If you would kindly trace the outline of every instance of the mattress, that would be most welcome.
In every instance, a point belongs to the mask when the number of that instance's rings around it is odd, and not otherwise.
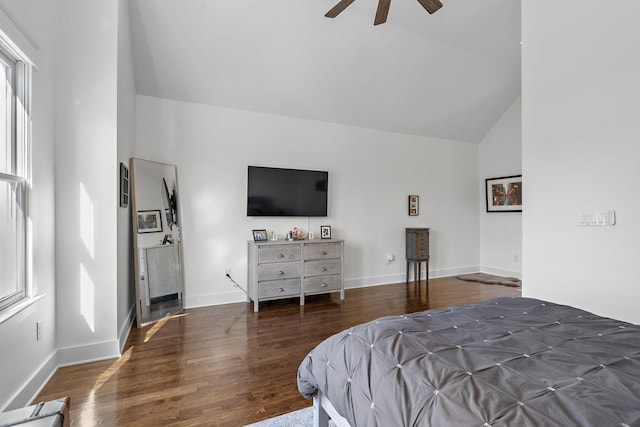
[[[640,326],[600,316],[572,307],[529,298],[502,298],[485,302],[383,318],[345,330],[323,341],[305,357],[298,370],[298,389],[307,398],[321,393],[352,426],[612,426],[640,426]]]

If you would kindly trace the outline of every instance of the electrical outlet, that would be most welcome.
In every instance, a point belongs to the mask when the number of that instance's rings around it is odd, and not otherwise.
[[[231,273],[231,268],[229,267],[230,268],[226,268],[225,271],[225,276],[230,275]]]
[[[513,258],[514,263],[515,262],[518,262],[519,261],[519,257],[516,253]]]
[[[36,324],[36,340],[39,341],[42,337],[42,323],[41,321],[37,321]]]

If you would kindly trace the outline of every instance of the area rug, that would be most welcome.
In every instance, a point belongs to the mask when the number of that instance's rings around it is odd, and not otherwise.
[[[309,407],[289,413],[245,426],[246,427],[313,427],[313,407]]]
[[[492,284],[508,286],[517,287],[521,287],[521,280],[517,278],[513,277],[505,277],[487,274],[485,273],[473,273],[469,274],[456,276],[456,278],[465,281],[470,281],[477,282],[485,284]]]

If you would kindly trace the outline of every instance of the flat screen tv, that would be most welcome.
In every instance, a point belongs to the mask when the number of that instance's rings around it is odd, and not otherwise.
[[[323,217],[327,216],[328,176],[328,171],[319,171],[248,166],[247,206],[247,216],[294,216]]]

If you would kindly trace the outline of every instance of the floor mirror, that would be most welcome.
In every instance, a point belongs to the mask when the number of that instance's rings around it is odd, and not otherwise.
[[[177,166],[132,157],[130,161],[131,202],[133,221],[133,246],[135,279],[137,326],[142,327],[183,310],[183,268],[178,201]]]

